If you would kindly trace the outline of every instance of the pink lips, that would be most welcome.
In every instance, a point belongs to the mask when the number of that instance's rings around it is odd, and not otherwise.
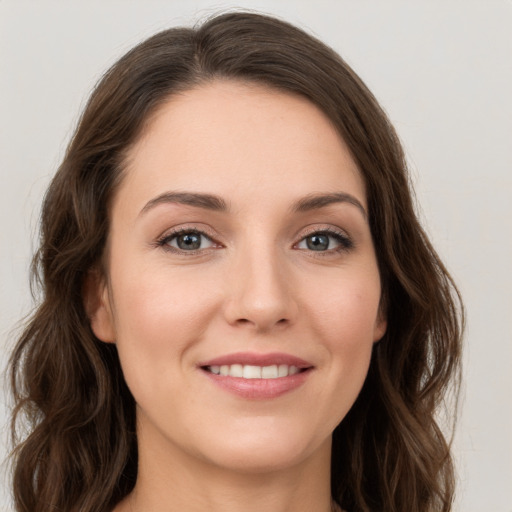
[[[236,364],[262,366],[277,365],[285,364],[291,366],[295,366],[299,368],[311,368],[313,365],[302,359],[285,353],[271,353],[263,354],[244,352],[240,352],[218,357],[208,361],[199,363],[200,367],[217,365],[219,366]]]
[[[198,365],[203,371],[204,375],[209,378],[212,382],[225,390],[245,399],[262,400],[276,398],[301,386],[310,375],[314,365],[302,359],[285,353],[276,353],[260,354],[243,352],[245,353],[234,353],[219,357],[203,362]],[[232,365],[235,364],[261,366],[282,365],[295,366],[301,370],[299,373],[278,378],[262,379],[247,379],[239,377],[224,376],[211,373],[205,368],[212,366]]]

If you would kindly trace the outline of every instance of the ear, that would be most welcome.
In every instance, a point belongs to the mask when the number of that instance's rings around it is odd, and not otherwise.
[[[115,343],[116,338],[114,322],[108,288],[106,281],[103,275],[97,268],[89,271],[84,279],[82,293],[85,311],[89,320],[91,328],[96,337],[102,341],[109,343]]]
[[[378,310],[377,317],[375,322],[374,331],[374,335],[373,339],[375,343],[379,342],[386,332],[387,328],[387,317],[384,305],[381,303]]]

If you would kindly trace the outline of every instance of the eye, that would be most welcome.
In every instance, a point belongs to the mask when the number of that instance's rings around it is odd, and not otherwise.
[[[296,246],[299,249],[304,249],[319,252],[324,252],[334,250],[347,250],[353,247],[353,244],[349,238],[341,233],[326,231],[318,231],[320,232],[315,232],[303,238]]]
[[[184,230],[179,232],[168,235],[158,242],[159,245],[164,246],[170,249],[175,249],[175,250],[192,252],[213,247],[216,244],[205,234],[196,230]]]

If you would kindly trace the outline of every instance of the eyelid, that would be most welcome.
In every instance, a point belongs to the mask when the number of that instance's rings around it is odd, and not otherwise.
[[[183,254],[192,255],[206,252],[213,249],[217,249],[226,247],[216,239],[219,237],[206,225],[199,226],[195,224],[188,225],[184,224],[168,229],[156,239],[153,245],[162,249],[182,255]],[[337,252],[345,252],[354,248],[355,244],[351,236],[343,229],[331,225],[329,226],[316,225],[307,227],[300,233],[298,241],[293,244],[294,249],[307,251],[307,249],[298,249],[297,246],[308,237],[317,234],[323,234],[335,238],[339,246],[334,248],[323,251],[318,251],[315,255],[330,254]],[[180,235],[186,233],[196,233],[206,238],[212,242],[214,246],[193,250],[189,250],[185,251],[175,247],[169,246],[168,241]]]
[[[327,254],[335,252],[341,252],[348,251],[354,248],[355,244],[351,236],[343,229],[331,226],[320,226],[316,225],[308,228],[305,232],[301,233],[300,238],[294,245],[295,248],[308,237],[317,234],[323,234],[335,238],[340,245],[338,247],[324,251],[318,251],[315,255],[321,256],[323,254]],[[307,249],[298,249],[302,251]]]
[[[155,240],[153,245],[173,253],[180,255],[184,254],[189,255],[204,253],[209,250],[224,247],[216,240],[216,236],[212,234],[211,230],[203,226],[199,227],[196,225],[181,225],[167,230]],[[209,247],[193,250],[182,250],[176,247],[169,245],[169,241],[185,233],[195,233],[208,239],[213,245]]]

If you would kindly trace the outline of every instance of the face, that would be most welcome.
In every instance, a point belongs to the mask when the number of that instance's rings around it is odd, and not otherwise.
[[[287,467],[314,457],[329,458],[331,433],[352,406],[365,380],[373,344],[384,334],[385,321],[379,313],[380,280],[366,212],[365,186],[347,148],[325,115],[307,100],[260,86],[218,81],[175,96],[160,108],[128,155],[124,178],[112,203],[106,279],[96,285],[91,317],[93,330],[104,342],[116,342],[125,378],[137,404],[138,441],[152,452],[243,471],[262,471]]]

